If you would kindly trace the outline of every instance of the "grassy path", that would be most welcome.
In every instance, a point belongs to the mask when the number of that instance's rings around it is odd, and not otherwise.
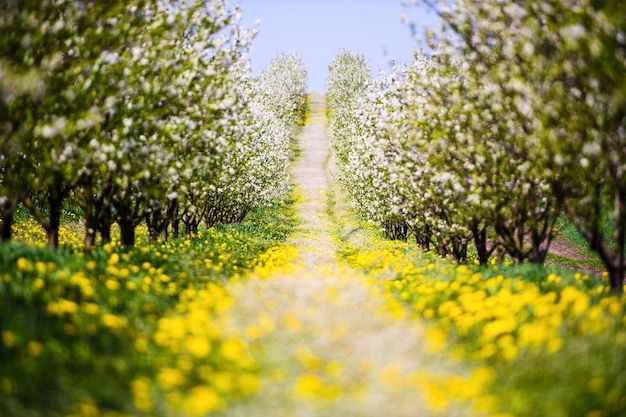
[[[288,266],[271,274],[269,278],[249,277],[230,287],[234,302],[232,325],[242,332],[251,344],[255,355],[263,367],[260,392],[245,403],[230,407],[222,413],[227,416],[286,417],[309,416],[399,416],[454,415],[449,413],[433,414],[438,402],[429,397],[428,374],[435,371],[439,364],[426,354],[421,329],[415,321],[405,319],[400,305],[384,296],[383,292],[366,277],[340,264],[336,257],[336,245],[331,232],[333,226],[327,212],[327,193],[331,191],[332,183],[329,173],[329,144],[327,138],[323,96],[313,96],[311,119],[301,137],[302,154],[290,171],[302,197],[297,207],[303,228],[283,250],[294,258]]]

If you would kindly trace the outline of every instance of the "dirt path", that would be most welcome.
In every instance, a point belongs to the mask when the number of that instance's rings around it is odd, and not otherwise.
[[[300,195],[301,200],[297,207],[305,233],[297,235],[291,243],[298,247],[301,261],[307,268],[314,268],[321,265],[336,265],[334,253],[335,247],[331,235],[331,226],[326,212],[327,206],[328,192],[330,188],[330,175],[328,167],[330,156],[330,145],[326,135],[325,97],[321,94],[314,94],[311,98],[311,111],[310,120],[300,138],[301,156],[291,168],[290,173]]]
[[[333,185],[328,172],[329,145],[327,138],[323,95],[314,95],[312,99],[312,116],[300,139],[302,154],[290,171],[302,197],[298,204],[303,230],[289,242],[298,250],[292,271],[275,274],[266,279],[250,277],[231,287],[234,300],[233,326],[247,338],[262,367],[261,391],[248,402],[230,407],[223,414],[228,416],[283,417],[315,416],[392,417],[436,415],[430,412],[422,394],[430,380],[425,375],[439,367],[439,363],[426,355],[421,329],[417,322],[405,319],[401,306],[386,298],[377,286],[368,282],[367,278],[337,263],[331,222],[327,213],[327,194]],[[446,413],[437,416],[469,415]]]

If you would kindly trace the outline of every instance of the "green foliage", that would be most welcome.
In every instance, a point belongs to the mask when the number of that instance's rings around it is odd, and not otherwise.
[[[626,338],[626,300],[610,294],[606,281],[566,269],[529,264],[473,266],[460,265],[421,251],[417,245],[385,240],[378,234],[367,231],[351,237],[340,248],[342,257],[350,266],[374,276],[389,277],[380,284],[416,318],[421,319],[427,328],[426,338],[440,355],[448,356],[473,369],[470,374],[483,376],[480,380],[489,382],[478,392],[464,387],[453,377],[446,393],[450,397],[459,396],[489,415],[508,416],[622,416],[626,410],[626,379],[624,375]]]
[[[190,347],[198,356],[178,352],[164,340],[164,317],[171,317],[193,308],[193,294],[213,289],[204,297],[213,296],[211,311],[219,312],[221,303],[229,304],[219,288],[232,276],[244,273],[256,265],[261,254],[288,237],[295,227],[292,199],[274,205],[253,210],[245,222],[206,230],[193,237],[140,245],[133,249],[108,244],[85,256],[66,245],[55,251],[22,243],[1,243],[0,251],[0,414],[14,416],[65,416],[89,406],[95,407],[99,412],[112,411],[143,415],[137,388],[144,379],[161,381],[159,390],[168,388],[159,377],[164,368],[180,366],[181,360],[191,360],[198,369],[208,366],[216,372],[220,370],[247,375],[254,371],[250,363],[235,363],[220,353],[220,344],[236,344],[223,335],[213,335],[209,344],[214,349],[205,357],[201,347]],[[250,394],[250,388],[240,384],[219,395],[233,399]],[[151,400],[154,415],[172,415],[163,399]],[[140,242],[149,242],[146,236],[141,236]],[[189,384],[197,377],[189,376]],[[195,384],[203,383],[199,376]]]

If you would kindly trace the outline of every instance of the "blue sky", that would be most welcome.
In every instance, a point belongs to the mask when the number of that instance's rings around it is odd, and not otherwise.
[[[253,27],[256,16],[260,18],[259,33],[253,43],[251,54],[253,70],[256,75],[270,64],[272,59],[280,53],[296,53],[307,64],[308,74],[308,86],[310,91],[325,91],[325,82],[328,66],[336,54],[343,49],[362,54],[376,75],[378,66],[388,71],[390,58],[399,61],[410,61],[417,43],[411,36],[409,25],[401,22],[400,17],[403,12],[407,12],[409,20],[421,26],[423,23],[433,27],[436,20],[433,14],[421,9],[403,7],[400,0],[236,0],[242,7],[245,27]]]

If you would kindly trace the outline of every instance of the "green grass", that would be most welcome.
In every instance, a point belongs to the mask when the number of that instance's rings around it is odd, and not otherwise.
[[[102,413],[113,412],[136,416],[145,414],[136,409],[137,397],[133,384],[139,377],[153,381],[163,366],[176,366],[183,357],[197,369],[207,366],[216,371],[240,372],[242,366],[220,358],[219,349],[214,349],[205,357],[192,356],[153,342],[162,318],[186,310],[186,302],[193,294],[204,292],[211,296],[200,307],[218,311],[223,300],[220,292],[206,290],[226,286],[230,277],[243,273],[255,266],[260,255],[289,237],[296,225],[292,198],[277,204],[252,210],[242,224],[221,226],[200,232],[197,236],[151,243],[147,235],[138,240],[142,244],[130,249],[108,244],[87,256],[67,245],[55,251],[29,244],[13,242],[0,243],[0,416],[64,417],[92,404]],[[156,403],[150,415],[171,415],[171,410]],[[219,346],[221,335],[214,335],[210,346]],[[240,393],[233,392],[226,394],[237,397]]]
[[[474,266],[459,265],[423,252],[414,243],[389,242],[373,232],[350,238],[341,251],[342,258],[357,270],[381,275],[381,285],[415,317],[434,330],[438,341],[444,341],[441,355],[448,355],[470,369],[488,369],[494,380],[478,394],[494,398],[485,414],[506,417],[563,417],[570,416],[591,417],[626,416],[626,356],[623,351],[626,346],[626,299],[609,294],[605,282],[567,268],[551,265],[544,266],[531,264]],[[460,389],[458,384],[452,383],[447,398],[452,398]],[[359,225],[358,218],[352,217],[353,225]]]

